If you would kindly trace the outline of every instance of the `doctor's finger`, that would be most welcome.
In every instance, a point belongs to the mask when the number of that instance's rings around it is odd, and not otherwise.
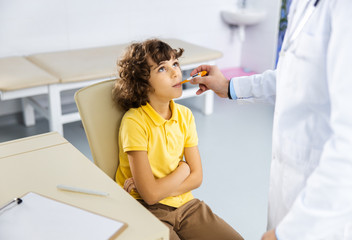
[[[205,86],[206,86],[209,81],[209,77],[208,76],[204,76],[202,77],[196,77],[190,80],[190,83],[193,84],[199,84]]]
[[[190,76],[192,76],[198,73],[198,72],[205,71],[210,72],[212,67],[211,65],[201,65],[199,66],[193,70],[190,74]]]
[[[201,84],[200,83],[199,88],[196,93],[198,95],[199,95],[207,91],[208,90],[210,89],[205,86],[206,85]]]

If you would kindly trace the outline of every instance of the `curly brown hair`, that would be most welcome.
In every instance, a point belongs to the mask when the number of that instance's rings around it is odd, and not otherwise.
[[[182,55],[184,50],[182,48],[176,49],[171,48],[168,44],[158,39],[152,39],[141,42],[133,43],[129,46],[124,54],[117,64],[119,68],[119,74],[120,78],[116,80],[112,93],[113,93],[113,99],[115,103],[126,111],[132,108],[137,108],[148,103],[148,92],[153,90],[149,82],[151,66],[147,62],[148,57],[157,64],[172,59],[177,59]]]

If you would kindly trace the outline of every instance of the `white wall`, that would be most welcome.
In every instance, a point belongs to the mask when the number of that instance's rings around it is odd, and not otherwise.
[[[250,68],[256,72],[260,73],[268,69],[273,69],[275,65],[276,57],[279,22],[281,1],[275,0],[264,0],[260,1],[257,1],[256,6],[261,9],[265,9],[267,13],[267,17],[262,23],[246,28],[246,39],[242,46],[241,66]]]
[[[220,17],[219,11],[235,4],[230,0],[213,1],[209,0],[194,0],[190,1],[184,0],[175,1],[155,0],[150,1],[138,0],[121,1],[117,0],[13,0],[1,0],[0,13],[0,57],[15,55],[24,55],[36,53],[108,45],[127,42],[133,40],[140,40],[150,37],[171,37],[178,38],[223,51],[225,57],[219,62],[223,65],[234,66],[239,64],[236,60],[236,54],[229,53],[229,49],[236,48],[237,44],[227,41],[226,35],[229,30]]]
[[[222,20],[220,16],[221,9],[236,8],[236,0],[180,0],[176,1],[164,0],[130,0],[126,1],[118,0],[0,0],[0,57],[23,55],[38,53],[109,45],[128,42],[134,40],[142,40],[150,37],[177,38],[222,51],[224,55],[218,62],[219,68],[227,68],[241,65],[241,45],[238,38],[234,37],[230,29]],[[246,67],[256,70],[272,66],[273,56],[275,49],[272,45],[276,44],[277,13],[268,15],[269,19],[265,23],[248,30],[242,58]],[[252,6],[264,7],[271,11],[278,9],[278,0],[248,0]],[[20,110],[12,107],[20,105],[16,103],[0,102],[0,115],[12,113]],[[259,57],[252,51],[261,52]]]

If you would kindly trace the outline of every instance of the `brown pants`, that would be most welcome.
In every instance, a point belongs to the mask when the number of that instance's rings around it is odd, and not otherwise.
[[[213,213],[212,211],[204,202],[197,199],[193,199],[180,207],[176,208],[161,204],[149,205],[142,200],[138,201],[143,205],[168,227],[170,230],[170,240],[243,240],[242,236],[238,233],[222,219]]]

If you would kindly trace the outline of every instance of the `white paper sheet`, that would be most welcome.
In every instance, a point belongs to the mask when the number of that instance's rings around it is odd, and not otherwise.
[[[0,212],[0,239],[7,239],[11,240],[24,239],[49,239],[53,240],[72,239],[86,239],[90,240],[103,239],[109,239],[125,227],[124,223],[99,215],[51,199],[31,192],[20,198],[24,201],[19,205],[13,204]]]

